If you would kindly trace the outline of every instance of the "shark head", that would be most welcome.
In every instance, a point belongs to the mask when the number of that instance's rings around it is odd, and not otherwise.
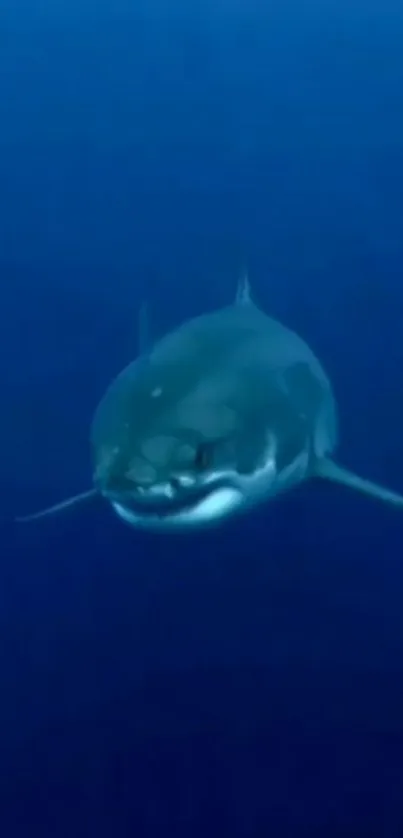
[[[168,530],[204,527],[220,522],[311,477],[320,477],[345,485],[402,508],[403,497],[350,473],[329,459],[337,441],[337,412],[331,386],[319,360],[305,342],[295,333],[261,311],[252,302],[247,277],[241,279],[235,304],[189,321],[149,349],[144,312],[142,318],[140,355],[111,384],[95,412],[91,433],[93,460],[93,489],[21,520],[33,520],[68,508],[101,494],[125,522],[137,527]]]
[[[186,528],[213,524],[246,508],[264,476],[265,486],[275,475],[275,440],[268,430],[249,416],[250,411],[236,410],[236,403],[239,398],[239,380],[237,375],[204,372],[197,375],[198,359],[195,355],[192,365],[195,375],[193,383],[189,386],[184,362],[168,369],[151,359],[144,369],[129,368],[103,400],[94,420],[92,439],[94,458],[94,486],[111,504],[119,516],[132,525],[154,529]],[[126,386],[128,398],[123,397]]]
[[[279,463],[284,450],[278,435],[289,434],[290,411],[283,385],[267,368],[266,319],[250,302],[247,285],[243,283],[235,305],[191,321],[159,342],[151,353],[129,365],[110,386],[99,406],[94,418],[91,437],[93,450],[95,487],[111,504],[120,517],[133,525],[154,528],[179,528],[212,524],[247,508],[258,498],[275,490]]]

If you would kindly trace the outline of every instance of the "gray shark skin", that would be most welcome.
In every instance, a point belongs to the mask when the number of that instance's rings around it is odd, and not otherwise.
[[[32,520],[78,504],[99,494],[106,498],[120,518],[134,526],[163,531],[204,528],[244,512],[310,478],[319,477],[335,481],[403,508],[403,497],[347,471],[329,459],[337,444],[337,408],[329,379],[317,357],[298,335],[265,314],[253,303],[246,275],[239,284],[235,303],[225,308],[189,321],[154,345],[128,365],[112,383],[95,412],[91,430],[91,444],[94,468],[92,490],[22,520]],[[141,345],[146,345],[144,321]]]

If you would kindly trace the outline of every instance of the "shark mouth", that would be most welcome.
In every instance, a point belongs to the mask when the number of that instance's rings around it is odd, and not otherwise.
[[[224,517],[241,505],[242,501],[242,495],[237,486],[230,482],[226,479],[217,479],[202,486],[181,492],[173,492],[172,496],[160,494],[147,498],[139,498],[130,493],[108,498],[117,514],[128,523],[137,526],[155,526],[190,524],[197,524],[204,525]]]
[[[212,492],[226,488],[231,487],[234,482],[228,474],[214,474],[202,483],[193,483],[185,487],[179,484],[179,480],[155,485],[146,490],[139,491],[137,487],[133,492],[129,484],[123,491],[105,493],[110,500],[119,502],[133,510],[134,513],[144,516],[151,515],[161,517],[169,516],[190,510],[210,496]]]

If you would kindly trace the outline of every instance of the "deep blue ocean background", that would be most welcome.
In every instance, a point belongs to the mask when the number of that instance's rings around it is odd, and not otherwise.
[[[257,299],[268,312],[299,331],[319,355],[332,378],[340,409],[342,463],[403,493],[403,4],[398,0],[129,0],[0,0],[0,494],[0,838],[255,836],[403,836],[403,514],[333,485],[313,483],[221,530],[187,537],[141,534],[120,523],[100,500],[68,515],[18,527],[11,519],[90,487],[88,433],[93,411],[109,381],[137,352],[137,312],[144,298],[150,301],[154,335],[162,334],[189,316],[226,304],[233,297],[240,269],[247,263]]]

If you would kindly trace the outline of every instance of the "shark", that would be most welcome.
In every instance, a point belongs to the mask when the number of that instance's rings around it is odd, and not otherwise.
[[[320,479],[335,482],[403,509],[403,496],[357,475],[337,463],[332,457],[338,442],[337,404],[328,375],[315,353],[297,333],[266,314],[254,301],[246,272],[238,283],[236,296],[231,305],[191,319],[152,345],[148,338],[146,311],[142,311],[140,319],[141,346],[137,358],[124,369],[109,386],[95,411],[90,434],[93,468],[93,488],[49,508],[16,520],[33,521],[82,504],[101,495],[124,522],[136,528],[170,531],[200,529],[219,524],[270,500],[309,480]]]

